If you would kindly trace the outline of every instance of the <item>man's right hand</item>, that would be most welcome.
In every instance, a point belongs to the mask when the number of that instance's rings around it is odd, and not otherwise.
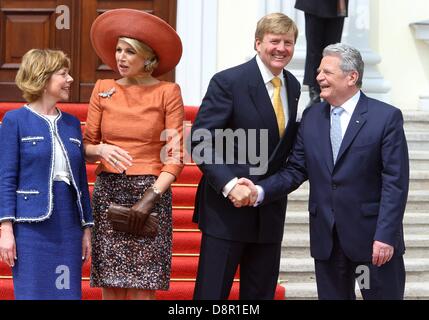
[[[258,193],[256,188],[252,181],[248,179],[244,178],[240,178],[235,186],[231,191],[228,196],[228,197],[232,202],[235,207],[249,206],[253,206],[257,199]]]

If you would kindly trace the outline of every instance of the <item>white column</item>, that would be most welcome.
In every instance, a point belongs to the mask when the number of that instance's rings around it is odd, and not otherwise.
[[[409,24],[413,29],[415,38],[419,40],[423,40],[425,43],[429,45],[429,20],[424,20],[426,21],[422,21]],[[429,111],[429,93],[426,93],[419,96],[419,105],[420,109],[425,111]]]
[[[207,88],[210,79],[216,71],[217,55],[217,32],[218,0],[203,1],[197,0],[178,0],[177,9],[177,31],[181,38],[183,46],[183,53],[182,58],[176,69],[176,81],[181,87],[184,104],[188,106],[199,106]]]
[[[369,43],[370,21],[370,5],[369,0],[349,0],[349,16],[345,20],[342,42],[349,44],[355,47],[361,52],[365,65],[363,83],[363,91],[369,96],[386,102],[390,102],[390,98],[389,94],[390,88],[390,84],[385,80],[376,67],[381,61],[381,57],[371,49]]]

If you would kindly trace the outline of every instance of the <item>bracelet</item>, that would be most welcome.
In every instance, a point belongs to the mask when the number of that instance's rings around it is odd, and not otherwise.
[[[151,187],[155,194],[159,195],[160,197],[162,194],[162,193],[157,187],[153,186]]]

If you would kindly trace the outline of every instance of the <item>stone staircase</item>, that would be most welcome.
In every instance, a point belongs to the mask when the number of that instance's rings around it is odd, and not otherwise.
[[[405,264],[407,274],[405,292],[405,299],[429,299],[429,112],[417,111],[404,111],[405,127],[409,151],[410,163],[410,190],[404,220],[404,232],[406,245]],[[288,210],[286,214],[285,231],[282,246],[282,256],[280,270],[280,280],[286,289],[286,299],[317,299],[317,294],[314,270],[314,262],[310,255],[309,244],[309,233],[307,204],[308,198],[308,181],[289,196]],[[358,289],[356,290],[357,297],[361,297]]]

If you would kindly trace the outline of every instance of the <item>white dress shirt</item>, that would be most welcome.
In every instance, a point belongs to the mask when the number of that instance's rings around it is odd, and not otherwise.
[[[283,71],[278,75],[273,75],[271,72],[262,61],[258,54],[256,57],[256,61],[262,76],[265,85],[272,103],[274,106],[274,87],[271,81],[274,77],[278,77],[281,81],[282,86],[281,87],[280,94],[284,112],[285,118],[285,126],[287,126],[288,118],[288,101],[287,101],[285,81]]]
[[[342,134],[342,138],[344,138],[345,133],[352,116],[360,97],[360,89],[355,95],[345,102],[340,106],[345,110],[341,113],[340,118]],[[332,115],[332,110],[337,106],[331,106],[331,113]],[[332,116],[331,118],[331,125],[332,123]]]

